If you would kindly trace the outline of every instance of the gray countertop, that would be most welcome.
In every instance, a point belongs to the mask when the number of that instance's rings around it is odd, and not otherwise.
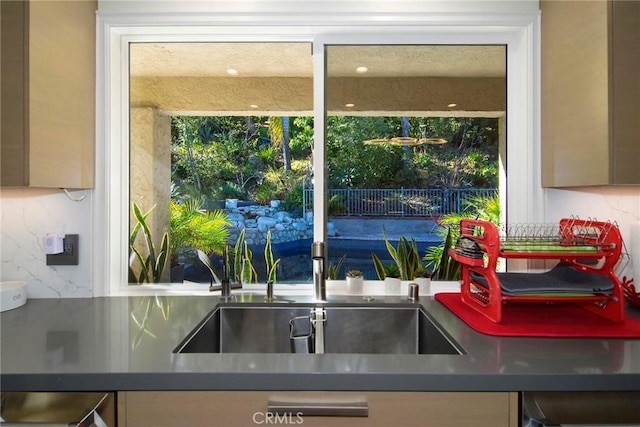
[[[640,390],[640,340],[609,339],[500,338],[476,333],[432,297],[423,297],[419,302],[467,352],[463,355],[248,354],[176,354],[172,351],[187,335],[218,303],[217,296],[139,296],[83,299],[30,299],[25,306],[0,314],[1,334],[0,385],[3,391],[219,390],[299,390],[456,391],[621,391]],[[334,300],[363,303],[362,298],[335,296]],[[400,302],[399,298],[387,297],[384,302]],[[253,296],[245,295],[239,298],[249,302]],[[638,309],[628,308],[635,317]]]

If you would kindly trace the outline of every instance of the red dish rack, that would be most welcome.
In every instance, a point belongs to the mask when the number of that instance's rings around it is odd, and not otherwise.
[[[610,222],[565,218],[556,225],[515,225],[501,232],[492,222],[464,218],[460,223],[460,237],[456,246],[449,251],[450,256],[461,264],[461,299],[468,305],[494,322],[502,322],[502,309],[504,304],[519,303],[565,303],[578,304],[595,313],[615,322],[623,322],[625,315],[623,285],[614,270],[622,254],[623,242],[618,226]],[[535,295],[505,295],[501,286],[500,275],[496,270],[499,258],[542,259],[557,259],[579,271],[606,276],[613,284],[612,292],[575,295],[570,293],[554,295],[545,294]],[[531,275],[538,273],[513,273]],[[476,280],[480,276],[483,280]]]

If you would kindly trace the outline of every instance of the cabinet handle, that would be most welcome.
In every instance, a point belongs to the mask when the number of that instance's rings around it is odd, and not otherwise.
[[[368,403],[366,397],[361,396],[339,397],[297,397],[275,396],[268,399],[268,412],[280,415],[287,414],[294,414],[302,416],[331,416],[354,417],[368,417]]]

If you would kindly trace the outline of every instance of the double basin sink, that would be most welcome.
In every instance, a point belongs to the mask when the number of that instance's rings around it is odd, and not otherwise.
[[[361,354],[465,354],[463,350],[429,314],[417,303],[386,304],[312,303],[220,303],[197,325],[175,349],[174,353],[313,353],[316,329],[323,337],[324,353]],[[314,313],[319,313],[319,308],[322,313],[321,329],[314,327]]]

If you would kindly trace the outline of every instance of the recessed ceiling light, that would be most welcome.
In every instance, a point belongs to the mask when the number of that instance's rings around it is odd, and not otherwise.
[[[451,103],[446,106],[449,108],[453,108],[457,106],[457,104],[455,103]]]
[[[352,108],[356,105],[352,103],[346,103],[345,106],[347,108]]]
[[[229,68],[228,70],[227,68],[227,74],[232,75],[236,75],[238,74],[238,70],[237,70],[233,68]]]
[[[356,68],[356,72],[359,73],[366,73],[368,70],[369,69],[365,66],[359,66]]]
[[[250,108],[255,109],[259,108],[258,105],[254,104],[252,104],[251,103]]]

